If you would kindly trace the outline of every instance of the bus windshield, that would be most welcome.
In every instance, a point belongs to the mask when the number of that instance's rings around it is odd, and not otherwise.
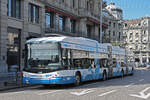
[[[57,43],[49,43],[45,44],[41,43],[43,44],[27,44],[26,50],[27,48],[26,56],[27,54],[26,61],[26,68],[24,68],[28,70],[33,69],[45,69],[56,70],[60,69],[61,65],[60,58],[60,53],[59,44]]]

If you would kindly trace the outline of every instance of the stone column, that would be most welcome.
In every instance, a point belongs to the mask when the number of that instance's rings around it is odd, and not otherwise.
[[[75,30],[77,35],[78,33],[79,35],[80,29],[79,31],[80,24],[81,23],[77,20],[75,24],[76,24]]]
[[[54,23],[56,31],[60,30],[59,29],[59,14],[55,14],[54,19],[55,20]]]
[[[40,14],[40,18],[41,30],[41,34],[40,32],[41,36],[44,36],[45,35],[45,31],[46,27],[45,28],[46,24],[46,20],[45,11],[45,6],[42,6],[41,9]]]
[[[70,18],[67,17],[65,21],[65,29],[66,27],[65,31],[70,32],[71,32],[71,22]]]
[[[7,62],[7,37],[8,39],[7,32],[7,0],[0,0],[0,72],[7,72],[8,71]]]
[[[21,58],[20,56],[21,61],[20,59],[21,63],[20,61],[21,64],[20,69],[21,71],[24,67],[24,58],[22,58],[22,54],[24,49],[25,49],[25,42],[27,37],[29,37],[28,31],[29,29],[28,24],[29,26],[28,19],[29,15],[28,14],[28,7],[29,9],[28,4],[28,0],[25,0],[21,2],[21,18],[22,18],[24,22],[23,23],[23,28],[21,32],[21,48],[20,52]]]
[[[81,33],[81,35],[86,36],[87,36],[87,31],[86,22],[86,18],[82,19],[80,19],[80,22],[79,29]]]
[[[71,2],[72,4],[71,0],[65,0],[66,2],[65,3],[69,6],[67,7],[71,7]]]
[[[100,40],[99,33],[100,35],[99,30],[99,26],[97,25],[95,25],[94,29],[95,27],[95,35],[98,42]]]

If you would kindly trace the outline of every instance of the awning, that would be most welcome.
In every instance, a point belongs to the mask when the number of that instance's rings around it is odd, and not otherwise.
[[[70,18],[76,20],[80,20],[80,18],[70,15],[62,11],[57,10],[53,8],[47,7],[46,10],[47,11],[56,13]]]
[[[99,25],[100,23],[101,22],[93,18],[89,18],[88,16],[88,20],[94,23]],[[103,23],[102,26],[104,28],[108,28],[108,25]]]

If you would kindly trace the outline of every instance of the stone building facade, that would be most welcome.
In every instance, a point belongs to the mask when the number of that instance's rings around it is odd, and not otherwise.
[[[142,18],[130,20],[126,20],[124,23],[124,30],[125,42],[124,40],[126,48],[133,51],[135,55],[135,61],[140,63],[138,64],[141,64],[150,63],[150,17],[142,17]]]
[[[123,43],[123,12],[121,8],[115,5],[115,3],[111,3],[107,5],[106,6],[103,10],[103,20],[108,26],[108,28],[104,30],[104,42],[108,42],[114,44],[112,45],[117,45],[121,46]]]
[[[22,56],[25,41],[31,38],[46,36],[57,35],[78,36],[86,37],[89,38],[94,39],[99,41],[99,28],[100,8],[99,6],[101,2],[101,0],[0,0],[0,72],[8,72],[10,67],[13,66],[19,66],[20,71],[23,68],[24,64],[24,60]],[[103,24],[103,28],[107,28],[107,24]]]

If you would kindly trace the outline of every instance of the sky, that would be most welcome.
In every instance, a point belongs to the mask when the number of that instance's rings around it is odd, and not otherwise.
[[[134,19],[147,16],[150,16],[150,0],[104,0],[102,1],[107,1],[107,4],[111,3],[109,2],[114,2],[115,4],[121,8],[122,8],[123,12],[123,17],[125,20],[130,19]]]

